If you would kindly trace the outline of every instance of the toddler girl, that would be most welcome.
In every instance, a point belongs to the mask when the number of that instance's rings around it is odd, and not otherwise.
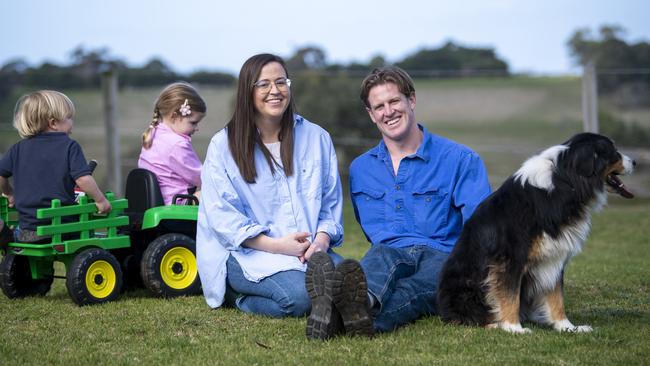
[[[194,194],[198,197],[201,184],[200,174],[202,165],[191,144],[191,135],[198,131],[198,125],[205,115],[207,109],[204,101],[190,84],[183,82],[177,82],[165,87],[155,102],[153,118],[143,136],[142,148],[138,163],[139,168],[146,169],[156,174],[164,201],[166,205],[171,204],[173,196],[177,194],[188,194],[188,189],[195,186],[198,191]]]

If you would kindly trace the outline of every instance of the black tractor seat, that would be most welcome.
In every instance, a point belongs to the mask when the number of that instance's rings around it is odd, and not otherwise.
[[[141,228],[145,211],[151,208],[165,205],[164,201],[156,175],[147,169],[137,168],[130,171],[127,177],[125,196],[129,203],[125,213],[129,218],[130,224],[130,228],[137,229]]]

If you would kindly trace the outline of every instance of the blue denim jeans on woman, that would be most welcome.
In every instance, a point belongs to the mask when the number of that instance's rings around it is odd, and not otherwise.
[[[245,312],[264,315],[272,317],[302,317],[309,313],[311,306],[311,302],[305,287],[305,272],[294,270],[279,272],[263,279],[256,283],[246,279],[236,259],[231,255],[227,262],[227,283],[239,295],[235,301],[235,307]],[[343,260],[341,256],[330,250],[328,253],[335,264]]]
[[[369,292],[378,300],[379,304],[373,307],[374,326],[377,331],[391,331],[402,325],[409,323],[424,315],[431,315],[436,314],[437,302],[436,298],[440,271],[449,254],[426,246],[415,246],[403,248],[394,248],[384,245],[373,245],[361,260],[361,264],[367,280]]]

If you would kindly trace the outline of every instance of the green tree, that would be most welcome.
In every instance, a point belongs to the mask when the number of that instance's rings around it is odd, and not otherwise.
[[[213,72],[201,70],[188,75],[187,80],[190,82],[201,84],[217,85],[221,85],[226,86],[233,85],[236,79],[233,75],[227,73],[217,72]]]
[[[646,42],[641,42],[634,44],[628,44],[623,38],[624,28],[614,25],[605,25],[600,28],[598,36],[594,36],[588,28],[577,29],[567,42],[570,54],[576,64],[584,66],[589,62],[593,62],[599,72],[598,85],[599,91],[605,93],[611,93],[621,89],[632,89],[636,93],[650,94],[650,76],[646,73],[635,73],[634,70],[647,69],[650,64],[650,44]]]
[[[121,85],[144,86],[157,86],[163,84],[168,84],[181,78],[181,76],[177,75],[169,65],[162,59],[156,57],[149,59],[146,64],[139,68],[133,67],[120,70],[119,79]]]
[[[10,96],[15,86],[22,84],[25,70],[27,70],[29,66],[23,59],[11,59],[0,68],[0,103]]]
[[[108,48],[100,48],[92,50],[85,50],[82,45],[80,45],[71,51],[70,54],[71,64],[67,67],[63,67],[74,74],[77,80],[81,81],[82,87],[95,87],[99,85],[101,81],[101,71],[105,69],[107,65],[114,61],[110,56]]]
[[[325,51],[316,46],[305,46],[296,50],[293,56],[292,56],[286,61],[288,69],[293,72],[297,72],[305,70],[323,70],[327,65],[327,60]]]
[[[422,76],[464,76],[483,75],[487,72],[499,75],[508,75],[508,66],[506,62],[498,58],[492,48],[469,48],[461,46],[449,41],[439,49],[428,49],[424,48],[411,55],[407,56],[396,65],[408,71],[413,77]]]

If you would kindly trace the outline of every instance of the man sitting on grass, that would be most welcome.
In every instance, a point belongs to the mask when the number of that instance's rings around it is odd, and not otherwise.
[[[371,336],[375,331],[391,331],[424,315],[435,314],[439,272],[457,240],[464,224],[479,204],[491,191],[484,165],[479,155],[466,147],[431,133],[415,120],[416,95],[412,80],[406,72],[396,66],[373,70],[362,82],[361,98],[371,119],[381,133],[382,139],[379,144],[353,161],[349,171],[351,196],[356,217],[372,246],[359,262],[347,258],[335,267],[325,252],[312,255],[307,272],[306,283],[312,302],[312,310],[307,322],[307,338],[326,339],[339,334]]]

